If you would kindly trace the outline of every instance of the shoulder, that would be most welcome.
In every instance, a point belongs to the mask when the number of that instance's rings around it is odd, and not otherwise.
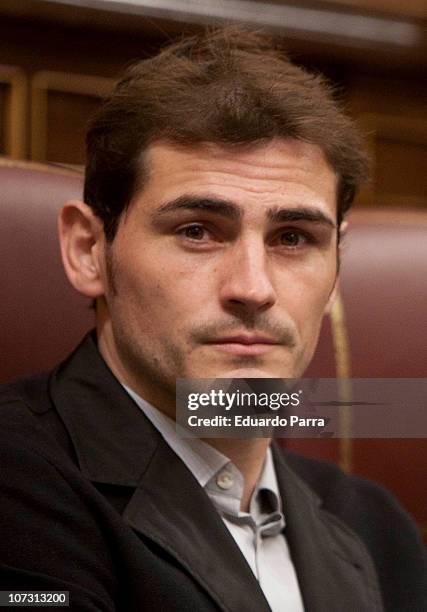
[[[112,609],[105,603],[112,600],[115,585],[112,559],[104,541],[105,537],[101,525],[115,520],[106,503],[83,477],[75,464],[57,441],[55,432],[48,427],[44,417],[52,411],[48,394],[45,389],[48,379],[43,375],[0,387],[0,491],[2,520],[0,526],[0,536],[2,555],[0,566],[0,587],[27,590],[45,588],[52,590],[71,590],[74,602],[80,602],[80,609]]]
[[[37,425],[37,415],[50,409],[51,407],[48,396],[47,389],[48,374],[42,374],[16,381],[8,384],[0,385],[0,435],[7,436],[13,431],[24,431]]]
[[[49,396],[48,388],[50,375],[47,373],[35,375],[6,385],[0,385],[0,460],[3,475],[10,478],[14,473],[19,473],[22,487],[25,481],[23,477],[23,472],[32,473],[38,479],[49,474],[52,478],[54,473],[58,476],[58,467],[63,465],[66,470],[76,466],[62,443],[61,432],[56,423],[60,422]]]
[[[361,539],[368,550],[375,564],[384,592],[390,592],[390,585],[397,584],[411,585],[411,596],[420,601],[425,595],[427,572],[425,549],[418,529],[413,519],[392,494],[379,484],[358,476],[346,473],[334,464],[301,456],[286,450],[282,450],[287,464],[321,500],[323,510],[334,516],[348,527]],[[416,604],[413,609],[420,609]]]
[[[74,447],[70,435],[51,398],[50,385],[51,379],[56,373],[58,368],[50,372],[42,373],[18,380],[6,385],[0,385],[0,440],[10,435],[19,437],[21,443],[25,447],[28,440],[39,449],[47,449],[50,455],[57,453],[60,457],[65,453],[72,463],[77,464],[77,459]]]
[[[356,518],[360,513],[361,506],[364,512],[364,523],[371,516],[388,511],[409,521],[409,516],[396,499],[389,491],[380,485],[366,478],[344,472],[339,466],[329,462],[305,457],[289,451],[283,450],[286,461],[289,466],[318,496],[322,501],[324,507],[330,510]]]
[[[46,372],[19,379],[13,382],[0,385],[0,410],[4,409],[12,404],[21,403],[31,410],[37,410],[37,406],[40,406],[40,401],[44,402],[46,409],[51,406],[48,403],[48,385],[50,373]]]

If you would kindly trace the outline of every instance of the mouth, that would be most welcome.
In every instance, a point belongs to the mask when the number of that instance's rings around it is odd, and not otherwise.
[[[262,336],[239,335],[221,338],[208,342],[209,345],[220,351],[235,355],[261,355],[271,351],[274,347],[279,346],[279,343],[270,338]]]

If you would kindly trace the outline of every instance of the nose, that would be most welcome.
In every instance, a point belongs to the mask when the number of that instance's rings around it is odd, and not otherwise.
[[[268,310],[276,303],[277,297],[270,275],[268,256],[266,252],[263,240],[242,239],[229,251],[227,260],[223,262],[223,274],[221,279],[220,296],[221,303],[224,309],[235,314],[253,314]]]

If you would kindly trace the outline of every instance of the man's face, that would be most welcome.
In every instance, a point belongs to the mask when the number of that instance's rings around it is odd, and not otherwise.
[[[148,177],[142,191],[137,193],[120,222],[117,234],[111,246],[105,246],[106,274],[106,303],[101,302],[98,325],[100,349],[115,374],[154,404],[167,397],[174,398],[176,378],[253,377],[297,377],[303,373],[313,355],[323,315],[335,282],[337,267],[336,178],[318,147],[293,140],[276,140],[247,149],[204,145],[181,148],[161,141],[150,146],[146,156]]]

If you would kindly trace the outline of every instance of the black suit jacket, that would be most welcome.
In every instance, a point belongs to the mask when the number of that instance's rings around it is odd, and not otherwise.
[[[0,403],[0,507],[0,590],[69,590],[72,610],[139,611],[266,612],[270,609],[252,572],[204,490],[130,398],[102,360],[92,335],[87,337],[73,355],[50,375],[34,377],[3,388]],[[426,606],[424,551],[414,524],[391,496],[375,484],[342,473],[337,467],[285,453],[275,446],[273,451],[287,524],[285,529],[307,612],[358,612],[391,611],[425,612]]]

